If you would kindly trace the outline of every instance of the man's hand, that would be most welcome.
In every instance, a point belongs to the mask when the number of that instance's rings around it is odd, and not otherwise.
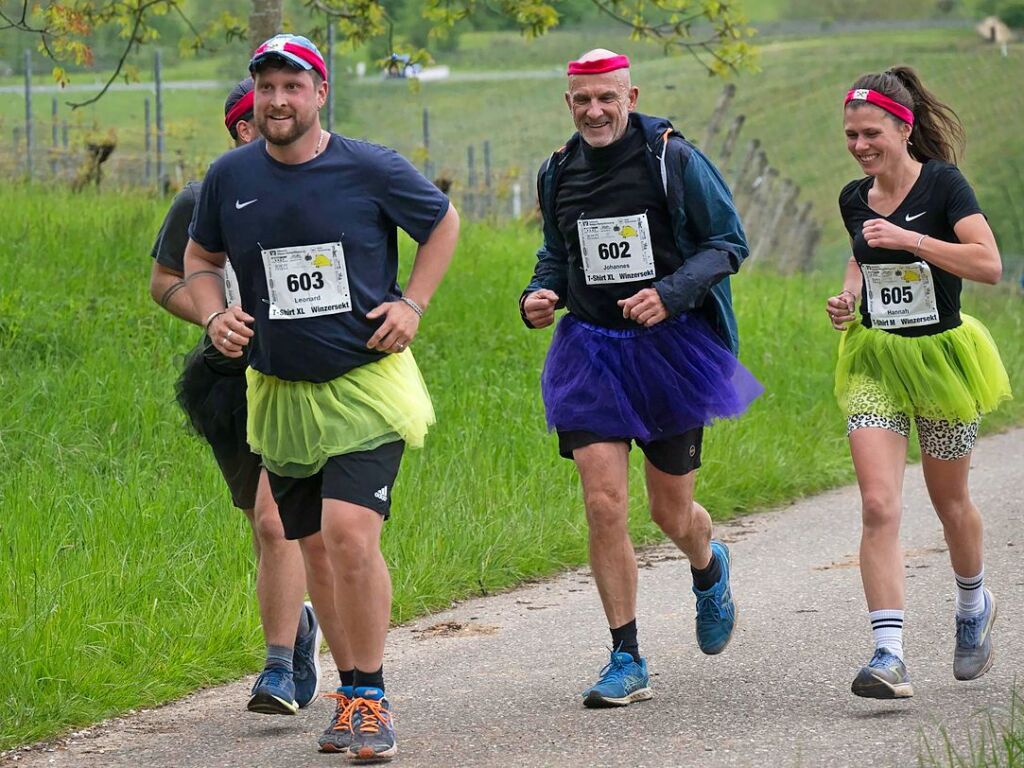
[[[646,327],[650,327],[668,318],[668,312],[664,305],[658,292],[653,288],[645,288],[628,298],[617,302],[623,311],[623,317],[634,321]]]
[[[383,352],[400,353],[410,344],[417,334],[420,318],[418,314],[406,303],[401,300],[383,303],[372,310],[366,315],[368,319],[373,320],[383,317],[384,321],[367,342],[366,347]]]
[[[242,356],[244,348],[255,333],[247,324],[254,322],[254,318],[243,311],[240,306],[234,305],[227,308],[213,319],[207,327],[207,333],[216,348],[228,358],[237,358]]]
[[[540,289],[526,296],[523,305],[523,311],[530,325],[538,329],[551,325],[554,321],[556,306],[560,299],[556,293],[548,289]]]

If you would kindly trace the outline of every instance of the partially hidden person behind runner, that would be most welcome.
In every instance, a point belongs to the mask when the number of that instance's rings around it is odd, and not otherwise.
[[[220,157],[209,169],[192,222],[185,263],[193,300],[214,345],[230,359],[248,354],[248,443],[262,457],[288,540],[298,540],[306,561],[307,579],[333,579],[333,604],[310,591],[318,613],[335,612],[343,624],[344,649],[325,631],[336,660],[351,653],[352,668],[335,694],[337,706],[328,730],[336,739],[328,747],[358,761],[388,759],[397,752],[391,705],[385,694],[383,656],[391,609],[391,577],[379,546],[384,522],[391,513],[404,448],[421,448],[435,412],[410,347],[452,256],[459,228],[458,215],[445,196],[394,150],[323,131],[318,114],[328,98],[327,69],[317,46],[301,35],[277,35],[257,48],[249,64],[255,82],[254,115],[261,139]],[[399,227],[419,244],[405,290],[397,283]],[[226,306],[220,282],[227,258],[237,274],[243,306]]]
[[[981,417],[1011,395],[1008,379],[992,336],[978,320],[960,311],[963,280],[994,284],[1001,278],[1001,259],[994,235],[969,183],[954,163],[965,145],[962,126],[954,111],[926,89],[913,68],[902,66],[858,78],[845,96],[843,114],[847,148],[865,175],[844,186],[838,204],[853,246],[841,292],[827,299],[826,310],[832,326],[841,332],[834,393],[847,416],[847,430],[862,500],[860,566],[875,652],[851,683],[854,695],[875,698],[907,698],[914,691],[904,658],[905,576],[899,533],[902,510],[902,488],[911,422],[916,424],[925,482],[935,511],[942,525],[954,574],[955,603],[953,673],[957,680],[972,680],[987,672],[992,662],[992,629],[997,610],[995,598],[985,583],[982,518],[967,489],[971,457]]]
[[[205,334],[187,356],[177,386],[177,399],[195,430],[209,443],[235,506],[243,511],[250,522],[257,561],[256,589],[266,647],[265,666],[252,689],[247,706],[250,711],[271,714],[294,714],[317,699],[321,672],[319,658],[321,626],[311,606],[302,604],[306,586],[301,552],[296,544],[287,540],[258,455],[251,452],[245,437],[246,405],[245,357],[231,359],[219,353]],[[201,328],[203,324],[184,281],[184,254],[189,228],[202,182],[191,181],[175,196],[161,226],[151,253],[153,260],[150,282],[150,296],[166,311]],[[224,124],[237,147],[250,142],[259,136],[253,121],[252,79],[248,78],[231,89],[224,106]],[[228,304],[240,305],[236,284],[226,276],[223,289]]]
[[[590,564],[611,633],[611,654],[596,683],[582,693],[586,707],[622,706],[652,697],[647,661],[640,653],[636,612],[637,564],[628,529],[628,456],[634,440],[644,453],[650,516],[690,561],[696,605],[696,631],[699,648],[706,654],[720,654],[732,637],[737,611],[730,584],[729,547],[712,537],[712,518],[693,498],[705,427],[716,419],[738,417],[763,388],[737,360],[738,341],[728,277],[738,270],[749,249],[727,185],[710,161],[673,129],[668,120],[635,112],[639,89],[631,83],[628,57],[597,48],[568,64],[567,104],[578,132],[542,165],[537,181],[544,233],[532,279],[520,298],[520,312],[528,328],[545,328],[554,322],[556,309],[567,308],[555,332],[542,373],[541,388],[549,428],[557,432],[560,455],[575,461],[582,484],[589,535]]]

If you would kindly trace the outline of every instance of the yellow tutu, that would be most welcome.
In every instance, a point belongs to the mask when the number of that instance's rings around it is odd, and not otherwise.
[[[995,344],[987,329],[974,317],[962,315],[962,325],[947,331],[929,336],[907,337],[853,323],[843,335],[840,342],[834,393],[840,406],[851,415],[863,407],[857,393],[863,389],[866,379],[878,384],[899,412],[913,416],[970,423],[980,415],[994,410],[1002,401],[1012,396],[1009,380]]]
[[[411,448],[422,448],[428,427],[436,421],[432,404],[424,382],[411,351],[407,350],[356,368],[333,380],[321,383],[283,380],[248,368],[246,373],[248,384],[248,407],[247,436],[251,449],[261,456],[266,467],[276,474],[289,477],[307,477],[319,471],[331,456],[370,450],[386,443],[401,439]]]

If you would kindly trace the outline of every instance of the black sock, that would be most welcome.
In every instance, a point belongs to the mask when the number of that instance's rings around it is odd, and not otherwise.
[[[354,672],[353,684],[355,688],[374,687],[384,691],[383,665],[379,669],[374,672],[364,672],[356,668]]]
[[[635,619],[618,628],[611,628],[612,642],[613,651],[620,652],[629,653],[638,664],[640,659],[637,636],[637,627]]]
[[[355,669],[347,670],[338,669],[338,672],[341,686],[347,686],[351,687],[354,685]]]
[[[721,567],[716,555],[712,551],[712,556],[708,565],[703,569],[698,570],[691,566],[691,572],[696,589],[703,591],[711,589],[719,580],[721,576]]]

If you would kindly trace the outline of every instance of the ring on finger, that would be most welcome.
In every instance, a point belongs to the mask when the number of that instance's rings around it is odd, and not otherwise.
[[[225,342],[227,342],[234,333],[234,331],[229,329],[226,334],[224,338]]]

